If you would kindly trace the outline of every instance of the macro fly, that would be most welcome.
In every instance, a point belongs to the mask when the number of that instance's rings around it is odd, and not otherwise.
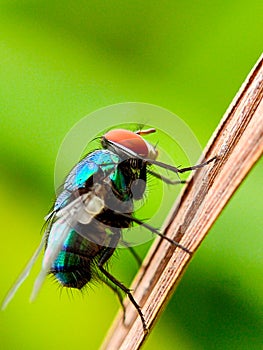
[[[44,280],[48,274],[52,274],[62,287],[81,289],[93,279],[101,280],[106,284],[116,293],[123,307],[121,290],[127,295],[137,311],[141,319],[144,331],[148,329],[142,311],[128,288],[114,277],[106,268],[106,264],[113,254],[118,245],[124,243],[136,258],[136,254],[130,246],[122,240],[122,229],[131,228],[133,224],[138,224],[188,253],[191,253],[187,248],[167,237],[153,227],[139,219],[135,216],[134,203],[145,195],[148,174],[170,184],[184,183],[185,181],[175,181],[159,174],[151,169],[151,164],[177,174],[201,168],[216,159],[214,158],[197,165],[180,169],[156,160],[158,155],[157,149],[143,138],[144,135],[155,133],[155,129],[151,128],[134,132],[123,129],[113,129],[104,134],[101,138],[101,148],[86,155],[71,171],[65,181],[61,192],[57,197],[52,210],[46,217],[46,228],[41,243],[26,267],[6,297],[2,305],[2,309],[6,307],[28,275],[38,256],[44,248],[44,254],[41,271],[36,278],[31,296],[31,301],[35,298]]]

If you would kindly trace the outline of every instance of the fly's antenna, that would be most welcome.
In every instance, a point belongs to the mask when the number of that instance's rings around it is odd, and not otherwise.
[[[145,130],[140,129],[135,132],[135,134],[137,134],[141,136],[147,135],[153,133],[157,132],[156,131],[156,129],[154,128],[150,128]]]

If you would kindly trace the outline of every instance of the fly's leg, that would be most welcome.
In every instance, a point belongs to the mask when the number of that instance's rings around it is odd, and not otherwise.
[[[149,230],[153,233],[157,234],[159,236],[168,241],[172,244],[186,252],[190,255],[192,255],[192,253],[190,250],[179,243],[171,239],[165,235],[160,232],[156,229],[150,225],[147,224],[136,218],[132,218],[132,222],[133,221],[144,227]]]
[[[103,283],[105,283],[117,296],[123,310],[123,323],[125,323],[125,317],[126,311],[125,307],[123,303],[123,297],[119,290],[116,286],[114,286],[110,283],[109,282],[109,281],[103,278]]]
[[[127,294],[130,300],[136,309],[141,319],[144,331],[148,331],[144,317],[140,307],[135,300],[132,295],[130,290],[113,276],[103,267],[103,264],[109,259],[107,249],[99,262],[98,261],[98,266],[100,270],[108,279],[122,290],[123,290],[123,292]],[[112,255],[110,252],[110,256]]]
[[[136,309],[141,319],[144,331],[146,332],[148,331],[144,317],[140,307],[135,300],[132,295],[130,290],[107,271],[103,266],[108,260],[112,255],[118,243],[120,238],[120,234],[119,231],[115,231],[119,233],[113,235],[110,243],[110,247],[106,247],[103,253],[98,262],[98,267],[103,274],[105,276],[115,285],[119,288],[125,293],[126,293],[132,303]]]
[[[147,174],[148,173],[159,179],[168,184],[174,185],[177,184],[184,184],[188,182],[185,180],[172,180],[167,177],[166,177],[151,170],[147,170]]]
[[[159,230],[146,223],[145,223],[139,219],[138,219],[127,214],[121,213],[120,215],[126,218],[129,218],[131,222],[132,221],[147,229],[153,233],[156,234],[164,239],[168,241],[172,244],[186,252],[190,255],[192,255],[192,253],[190,250],[179,243],[171,239],[160,232],[159,231]]]
[[[133,248],[128,246],[128,248],[130,252],[138,264],[140,268],[141,264],[142,266],[142,259],[140,257]]]
[[[153,161],[146,159],[144,160],[152,164],[171,171],[175,173],[182,173],[198,169],[203,167],[214,161],[218,160],[218,157],[216,156],[204,162],[193,166],[182,168],[181,169],[171,165],[158,161],[155,160]]]
[[[183,173],[189,171],[195,170],[203,167],[207,165],[213,161],[217,160],[219,158],[216,156],[202,163],[192,166],[179,169],[178,170],[179,173]]]
[[[121,241],[121,244],[127,248],[128,248],[129,251],[136,261],[139,267],[142,265],[142,260],[135,250],[134,249],[134,248],[129,245],[130,244],[124,241]]]

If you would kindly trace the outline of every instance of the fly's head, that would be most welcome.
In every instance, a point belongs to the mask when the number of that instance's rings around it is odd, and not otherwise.
[[[153,129],[141,130],[134,132],[129,130],[121,129],[114,129],[109,131],[101,137],[101,141],[102,147],[111,151],[117,154],[122,158],[138,158],[148,160],[154,160],[158,157],[158,152],[156,148],[145,140],[141,135],[146,135],[154,132],[157,130]]]
[[[113,129],[102,136],[101,143],[103,147],[118,155],[122,160],[119,164],[116,172],[112,178],[112,186],[124,202],[129,199],[133,199],[137,200],[142,198],[144,194],[146,186],[146,171],[147,165],[157,158],[158,153],[156,148],[145,140],[142,136],[155,132],[157,130],[153,129],[141,130],[134,132],[123,129]]]

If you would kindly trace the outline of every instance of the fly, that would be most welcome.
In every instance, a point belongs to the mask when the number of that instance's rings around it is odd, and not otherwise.
[[[144,330],[147,331],[147,326],[142,312],[130,290],[110,273],[105,266],[120,243],[126,245],[136,258],[136,254],[128,244],[122,240],[122,229],[131,227],[135,223],[167,240],[172,244],[191,255],[190,251],[179,243],[167,237],[150,225],[135,217],[134,202],[142,199],[145,193],[147,182],[147,176],[151,175],[169,184],[185,183],[182,181],[174,181],[153,171],[149,166],[154,165],[177,174],[201,168],[216,159],[216,157],[197,165],[180,169],[156,160],[158,155],[157,149],[145,140],[142,136],[156,132],[154,128],[149,129],[134,132],[123,129],[113,129],[104,134],[101,138],[102,149],[96,150],[86,155],[71,171],[64,182],[63,189],[56,199],[53,209],[46,217],[47,226],[40,245],[24,270],[6,297],[2,305],[2,310],[6,307],[20,286],[28,276],[33,265],[44,248],[44,255],[41,270],[35,281],[30,299],[34,300],[47,275],[52,274],[62,287],[81,289],[94,278],[101,280],[116,292],[123,308],[121,291],[127,295],[139,314]]]

